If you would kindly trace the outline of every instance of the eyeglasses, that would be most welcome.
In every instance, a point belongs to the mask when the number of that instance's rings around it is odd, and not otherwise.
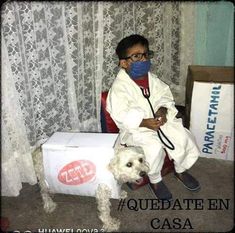
[[[143,55],[146,59],[150,59],[154,57],[154,51],[150,50],[144,53],[141,53],[133,54],[130,56],[123,58],[121,59],[126,59],[124,60],[130,59],[134,62],[139,61],[143,58]]]

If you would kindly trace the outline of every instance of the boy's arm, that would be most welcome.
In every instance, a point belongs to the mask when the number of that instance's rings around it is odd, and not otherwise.
[[[163,121],[153,118],[149,118],[147,119],[143,119],[140,125],[138,126],[141,127],[145,127],[155,131],[159,129],[161,125],[162,126],[164,124]]]
[[[110,115],[115,122],[119,129],[123,129],[128,130],[137,129],[141,123],[144,117],[144,113],[143,109],[137,106],[132,99],[127,90],[123,86],[119,85],[114,88],[112,87],[109,91],[107,98],[107,105],[106,109],[110,114]]]
[[[157,102],[157,106],[155,106],[156,111],[155,112],[155,116],[159,118],[160,117],[161,117],[163,122],[166,122],[168,118],[169,119],[174,119],[178,111],[177,110],[175,106],[175,102],[171,91],[169,87],[170,86],[164,85],[163,91],[162,92],[159,98],[160,99],[155,102]]]
[[[167,117],[168,109],[165,107],[160,107],[155,113],[155,118],[159,120],[162,124],[163,126],[167,121]]]

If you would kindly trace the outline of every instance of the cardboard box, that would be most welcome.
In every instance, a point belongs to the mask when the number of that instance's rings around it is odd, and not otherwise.
[[[116,145],[118,134],[92,133],[75,133],[55,132],[42,146],[44,170],[46,182],[48,185],[50,192],[87,196],[95,196],[95,192],[99,184],[103,183],[109,186],[112,191],[112,198],[118,199],[120,196],[120,186],[114,178],[111,172],[107,168],[108,165],[111,159],[114,155],[114,148]]]
[[[234,118],[234,105],[233,101],[234,97],[234,71],[233,67],[189,66],[187,79],[186,100],[186,126],[188,127],[195,137],[198,145],[201,151],[201,156],[211,158],[215,158],[233,160],[234,124],[233,126]]]
[[[185,116],[186,120],[185,124],[188,129],[190,125],[190,116],[192,95],[194,83],[196,81],[200,82],[219,83],[228,83],[233,84],[234,82],[234,68],[232,67],[222,67],[208,66],[190,65],[189,67],[188,65],[188,70],[186,83],[186,87],[185,108]]]

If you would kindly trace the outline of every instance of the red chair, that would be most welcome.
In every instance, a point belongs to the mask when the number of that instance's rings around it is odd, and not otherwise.
[[[101,124],[102,132],[105,133],[118,133],[119,131],[119,130],[115,123],[112,119],[110,115],[106,110],[106,100],[108,92],[102,92],[101,97]],[[166,154],[165,159],[161,173],[163,177],[164,176],[173,171],[174,167],[173,161],[169,159],[167,152],[165,150]],[[148,177],[146,176],[140,184],[133,184],[129,185],[130,188],[134,190],[148,183],[149,181]]]

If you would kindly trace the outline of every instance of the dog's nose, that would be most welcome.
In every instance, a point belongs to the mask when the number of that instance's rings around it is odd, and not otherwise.
[[[144,177],[146,174],[146,172],[144,171],[142,171],[139,173],[140,177]]]

